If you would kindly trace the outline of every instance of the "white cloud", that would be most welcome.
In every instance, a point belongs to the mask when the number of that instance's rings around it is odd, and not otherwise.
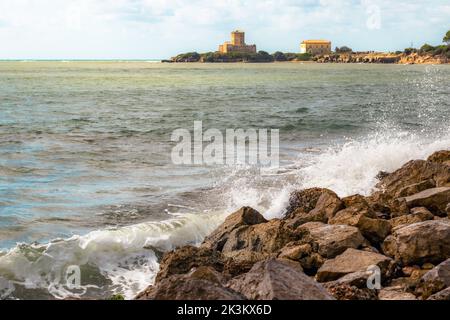
[[[0,58],[134,58],[167,57],[181,51],[195,50],[202,51],[215,50],[218,44],[226,40],[232,28],[246,29],[249,42],[256,43],[260,49],[271,51],[278,50],[297,51],[299,42],[305,38],[330,38],[337,45],[348,45],[358,49],[393,50],[408,46],[411,40],[418,44],[425,42],[439,42],[444,32],[450,28],[450,9],[447,0],[436,0],[425,3],[421,1],[355,0],[226,0],[219,1],[189,0],[1,0],[0,5],[0,40],[2,44]],[[380,19],[371,24],[369,8],[379,8]]]

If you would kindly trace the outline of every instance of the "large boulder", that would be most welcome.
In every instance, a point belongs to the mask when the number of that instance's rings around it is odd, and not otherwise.
[[[450,187],[439,187],[425,190],[413,195],[404,198],[406,203],[409,208],[418,207],[425,207],[429,210],[436,215],[441,216],[447,216],[446,207],[450,201]]]
[[[342,253],[349,248],[358,248],[364,244],[365,240],[358,229],[358,228],[346,225],[329,225],[318,222],[310,222],[299,227],[300,229],[304,229],[308,231],[313,243],[318,246],[318,253],[322,256],[329,259],[333,258]]]
[[[222,251],[226,256],[233,255],[233,252],[242,250],[262,253],[273,254],[277,253],[283,246],[292,241],[296,240],[296,235],[294,231],[286,225],[285,221],[277,219],[274,219],[265,223],[249,226],[242,226],[233,230],[227,237],[227,241],[223,244]]]
[[[415,224],[402,226],[395,229],[392,235],[386,238],[382,246],[383,252],[403,265],[407,265],[422,264],[427,262],[434,263],[439,263],[450,257],[450,221],[444,220],[436,220],[420,222]]]
[[[334,300],[322,286],[306,275],[290,263],[283,261],[272,259],[259,262],[247,273],[231,280],[228,285],[229,288],[244,295],[247,299],[254,300]]]
[[[428,157],[427,161],[435,163],[442,164],[449,166],[450,166],[450,150],[444,150],[436,152],[429,157]]]
[[[386,220],[382,219],[378,219],[372,212],[365,209],[361,209],[357,207],[350,207],[336,213],[334,217],[329,220],[329,224],[349,225],[358,228],[361,232],[363,236],[373,243],[377,243],[384,240],[391,232],[391,227],[390,223]]]
[[[434,294],[450,286],[450,258],[449,258],[434,268],[423,275],[417,288],[416,293],[421,295],[425,299]]]
[[[172,275],[159,281],[155,286],[151,286],[141,293],[135,298],[138,300],[243,300],[246,298],[238,293],[226,287],[218,280],[220,275],[214,275],[214,269],[210,270],[204,270],[200,272],[194,272],[190,274],[182,275]]]
[[[394,172],[384,176],[376,186],[377,191],[369,197],[371,203],[376,203],[385,204],[389,206],[392,212],[402,211],[406,208],[399,207],[395,202],[396,199],[401,197],[406,192],[413,192],[413,190],[419,190],[431,184],[436,187],[450,186],[450,167],[442,162],[435,159],[440,157],[433,155],[429,159],[429,161],[419,160],[414,160],[407,163],[399,169]]]
[[[234,230],[242,226],[247,226],[254,225],[267,222],[267,220],[257,211],[249,207],[244,207],[227,217],[224,223],[223,223],[204,240],[203,246],[214,249],[220,251],[222,250],[223,246],[227,240],[230,233]]]
[[[320,282],[325,282],[332,281],[351,273],[362,271],[366,271],[370,268],[376,266],[380,268],[382,280],[383,279],[390,277],[395,270],[395,264],[392,259],[383,255],[371,252],[352,249],[347,249],[344,253],[331,260],[327,260],[318,271],[315,278]]]
[[[408,225],[416,223],[425,221],[432,220],[434,219],[434,215],[427,209],[423,207],[417,207],[419,208],[415,208],[411,209],[411,213],[410,214],[397,217],[390,220],[389,221],[393,229],[394,228],[404,225]]]
[[[226,260],[224,256],[219,252],[206,248],[199,248],[191,246],[185,246],[174,251],[166,253],[163,257],[160,263],[160,270],[156,278],[156,282],[175,274],[184,274],[188,272],[193,268],[203,266],[210,266],[219,272],[223,271]]]
[[[317,221],[326,223],[336,212],[343,208],[343,204],[339,197],[332,191],[328,189],[318,188],[314,188],[293,192],[291,195],[286,212],[286,217],[291,223],[294,228],[304,223]]]

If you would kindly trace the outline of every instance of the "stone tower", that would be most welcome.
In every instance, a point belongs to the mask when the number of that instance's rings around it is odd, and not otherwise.
[[[231,32],[231,41],[232,45],[237,46],[245,46],[245,32],[238,30]]]

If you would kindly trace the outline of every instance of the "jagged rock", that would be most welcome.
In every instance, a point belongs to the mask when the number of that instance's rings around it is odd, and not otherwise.
[[[436,152],[430,156],[427,160],[428,161],[435,163],[444,164],[448,166],[450,166],[450,150],[444,150]]]
[[[255,252],[243,250],[228,252],[224,254],[229,258],[226,263],[224,267],[223,274],[230,278],[232,278],[247,272],[252,268],[255,263],[266,259],[271,256],[266,253]]]
[[[247,273],[231,280],[228,285],[229,288],[244,295],[247,299],[254,300],[334,300],[321,285],[317,283],[302,272],[295,268],[288,262],[272,259],[256,263],[251,270]]]
[[[299,191],[292,193],[290,198],[289,205],[286,212],[286,217],[290,222],[293,228],[295,228],[300,225],[307,222],[316,221],[325,223],[338,211],[343,207],[343,203],[333,191],[326,189],[316,188]]]
[[[226,261],[225,257],[219,252],[206,248],[199,248],[191,246],[186,246],[174,251],[166,253],[163,257],[160,263],[160,270],[156,278],[156,282],[158,282],[162,279],[166,278],[171,275],[178,274],[184,274],[188,272],[193,268],[204,266],[210,266],[222,273]]]
[[[324,263],[325,259],[319,254],[313,251],[312,245],[308,243],[298,242],[291,242],[281,249],[278,257],[281,258],[288,259],[299,262],[302,267],[307,274],[315,274],[318,268]]]
[[[387,287],[380,290],[378,296],[379,300],[417,300],[417,299],[414,294],[407,292],[404,291],[402,287],[401,287],[395,286],[397,287]]]
[[[272,254],[272,253],[276,253],[289,242],[297,240],[296,236],[293,230],[286,226],[286,222],[278,219],[274,219],[265,223],[249,226],[242,226],[235,229],[227,236],[227,240],[223,245],[222,252],[227,255],[231,252],[242,250],[249,251]]]
[[[393,202],[400,197],[400,192],[404,192],[406,187],[421,183],[428,180],[433,180],[436,187],[450,186],[450,170],[449,166],[434,161],[414,160],[407,163],[399,169],[383,178],[376,186],[379,191],[372,194],[369,198],[369,203],[379,203],[388,205],[391,209],[392,213],[406,208],[400,208]]]
[[[399,190],[398,195],[398,197],[405,197],[413,195],[428,189],[434,188],[436,187],[436,183],[431,179],[427,179],[427,180],[407,186]]]
[[[395,229],[392,235],[386,238],[382,246],[383,252],[403,265],[421,264],[426,262],[437,263],[441,262],[450,256],[450,221],[438,220],[432,220],[399,227]]]
[[[240,294],[216,282],[212,282],[208,280],[196,278],[192,278],[191,275],[173,275],[163,279],[154,286],[150,287],[135,298],[138,300],[244,300],[245,298]]]
[[[204,241],[203,246],[216,250],[221,251],[224,245],[227,240],[230,233],[234,230],[242,226],[247,226],[254,225],[267,222],[267,220],[257,211],[249,207],[244,207],[227,217],[224,223],[221,225],[207,237],[206,237]]]
[[[336,283],[325,283],[324,286],[331,295],[338,300],[378,300],[378,298],[376,290],[372,290],[367,288],[360,288],[343,283],[342,284]]]
[[[402,225],[409,225],[414,223],[426,221],[431,220],[433,220],[434,216],[429,210],[424,207],[417,207],[419,208],[415,208],[411,209],[411,213],[410,214],[394,218],[390,220],[389,221],[393,229],[394,228],[395,228]]]
[[[437,300],[446,301],[450,301],[450,287],[438,292],[428,298],[427,300]]]
[[[377,243],[384,240],[391,232],[391,227],[390,223],[386,220],[380,219],[376,219],[376,215],[372,215],[369,211],[364,210],[362,211],[356,207],[351,207],[337,212],[335,216],[329,220],[330,225],[331,224],[347,225],[356,227],[361,231],[362,235],[372,242]]]
[[[416,293],[421,295],[425,299],[434,294],[450,286],[450,258],[434,268],[423,275],[417,288]]]
[[[381,271],[381,279],[390,277],[394,271],[395,267],[395,263],[391,258],[378,254],[370,252],[352,249],[347,249],[344,253],[331,260],[327,260],[318,271],[315,278],[320,282],[332,281],[348,274],[360,271],[366,271],[373,266],[378,266]]]
[[[328,282],[323,284],[330,294],[334,296],[337,300],[378,300],[377,290],[369,289],[367,285],[367,281],[372,273],[365,271],[360,271],[358,272],[350,273],[334,281]]]
[[[288,244],[283,248],[282,248],[278,256],[280,258],[284,258],[296,261],[300,260],[303,257],[308,256],[312,253],[312,249],[311,245],[307,243],[305,244],[298,244],[294,242]]]
[[[358,228],[345,225],[329,225],[318,222],[311,222],[302,225],[299,228],[308,230],[313,242],[318,245],[318,253],[325,258],[333,258],[342,253],[349,248],[358,248],[366,241],[359,231]]]
[[[447,216],[446,207],[450,200],[450,187],[441,187],[437,188],[428,189],[413,195],[404,198],[406,203],[409,208],[418,207],[425,207],[436,215],[441,216]]]

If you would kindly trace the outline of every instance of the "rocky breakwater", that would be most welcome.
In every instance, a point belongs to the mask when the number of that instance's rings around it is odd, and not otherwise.
[[[393,173],[380,172],[376,192],[369,196],[355,195],[341,199],[331,190],[319,188],[293,191],[284,218],[267,221],[257,210],[245,207],[232,214],[198,247],[186,246],[165,254],[161,262],[159,273],[154,284],[138,295],[136,299],[198,299],[237,300],[241,299],[350,300],[450,300],[450,151],[441,151],[432,155],[426,160],[412,160]],[[380,282],[377,286],[377,276]]]
[[[449,63],[449,58],[445,55],[435,55],[424,53],[374,53],[376,52],[363,53],[357,52],[359,53],[338,53],[315,57],[314,60],[319,63],[360,63],[393,64],[444,64]]]

